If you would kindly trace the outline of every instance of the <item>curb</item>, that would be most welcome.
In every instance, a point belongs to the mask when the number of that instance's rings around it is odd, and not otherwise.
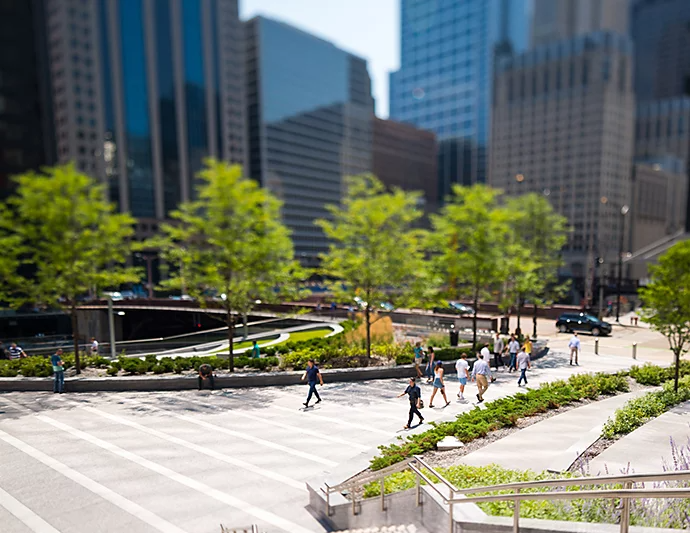
[[[193,390],[198,388],[197,375],[181,377],[141,377],[65,378],[65,392],[139,392]],[[300,384],[303,371],[283,371],[226,375],[216,375],[215,380],[215,389],[234,388],[283,386]],[[343,382],[412,377],[416,375],[414,364],[389,367],[374,367],[347,369],[328,369],[322,370],[325,382]],[[51,392],[53,388],[53,377],[44,378],[0,378],[0,392]],[[446,372],[454,372],[454,361],[444,361],[443,367]],[[533,356],[533,360],[542,357],[548,352],[548,348],[544,348]]]

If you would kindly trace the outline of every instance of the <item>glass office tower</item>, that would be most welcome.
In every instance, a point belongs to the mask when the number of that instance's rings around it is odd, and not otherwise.
[[[48,37],[59,160],[75,161],[81,170],[107,180],[112,197],[123,211],[129,211],[140,220],[139,234],[153,233],[161,220],[182,201],[192,198],[194,193],[194,176],[202,166],[203,157],[211,156],[242,164],[245,159],[242,39],[237,0],[46,0]]]
[[[530,0],[401,0],[401,68],[390,75],[390,118],[433,131],[439,139],[439,191],[442,197],[448,193],[452,183],[468,184],[486,181],[488,144],[490,136],[493,71],[496,57],[522,51],[528,47],[530,35]]]
[[[327,250],[328,242],[313,220],[330,216],[325,205],[340,203],[344,190],[344,177],[371,171],[372,126],[374,106],[366,61],[341,50],[332,44],[285,24],[258,16],[246,23],[247,53],[246,81],[247,87],[249,159],[249,174],[277,195],[283,202],[282,216],[285,223],[291,230],[297,256],[303,264],[312,265],[318,261],[318,254]]]

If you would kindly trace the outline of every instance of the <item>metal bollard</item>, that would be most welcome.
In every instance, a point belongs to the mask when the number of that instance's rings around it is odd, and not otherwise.
[[[594,352],[597,356],[599,353],[599,338],[595,339]]]
[[[633,343],[632,346],[632,356],[635,361],[637,358],[637,343]]]

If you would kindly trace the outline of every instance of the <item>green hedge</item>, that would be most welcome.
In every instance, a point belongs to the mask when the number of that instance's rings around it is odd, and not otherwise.
[[[664,382],[674,379],[675,373],[675,367],[662,367],[647,363],[641,367],[637,366],[633,366],[630,371],[630,376],[634,378],[639,384],[657,386]],[[685,360],[681,360],[680,363],[679,373],[681,377],[690,375],[690,361]]]
[[[678,392],[674,392],[672,383],[667,381],[661,391],[654,391],[629,401],[610,418],[603,427],[602,436],[606,438],[613,438],[630,433],[647,422],[661,415],[672,407],[690,399],[690,376],[686,376],[679,384]]]
[[[485,436],[490,432],[505,427],[514,427],[520,418],[528,417],[567,405],[585,398],[593,398],[602,395],[628,391],[628,383],[624,374],[610,374],[599,373],[574,375],[566,381],[560,381],[542,384],[539,388],[486,403],[484,408],[476,407],[470,411],[461,414],[453,421],[435,424],[433,428],[421,433],[410,436],[400,444],[379,446],[380,454],[371,461],[371,469],[378,470],[391,465],[417,454],[421,454],[435,448],[438,442],[447,436],[454,436],[465,443]]]

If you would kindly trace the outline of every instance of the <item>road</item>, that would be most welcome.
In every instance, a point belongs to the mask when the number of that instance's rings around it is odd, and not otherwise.
[[[306,481],[375,455],[378,445],[396,440],[407,417],[407,401],[394,397],[405,388],[405,379],[328,384],[322,389],[324,402],[312,409],[300,409],[307,386],[207,391],[57,395],[46,393],[0,393],[0,530],[4,533],[73,533],[122,532],[220,533],[220,524],[233,528],[259,524],[262,531],[300,533],[324,530],[307,510]],[[583,354],[580,367],[569,367],[565,353],[554,353],[537,362],[529,377],[531,386],[582,371],[616,370],[629,365],[623,358]],[[455,400],[457,383],[452,379],[448,389],[454,401],[446,408],[423,409],[427,421],[450,419],[474,405]],[[488,400],[517,392],[516,375],[502,373],[486,394]],[[428,405],[430,386],[423,384],[423,393]]]

